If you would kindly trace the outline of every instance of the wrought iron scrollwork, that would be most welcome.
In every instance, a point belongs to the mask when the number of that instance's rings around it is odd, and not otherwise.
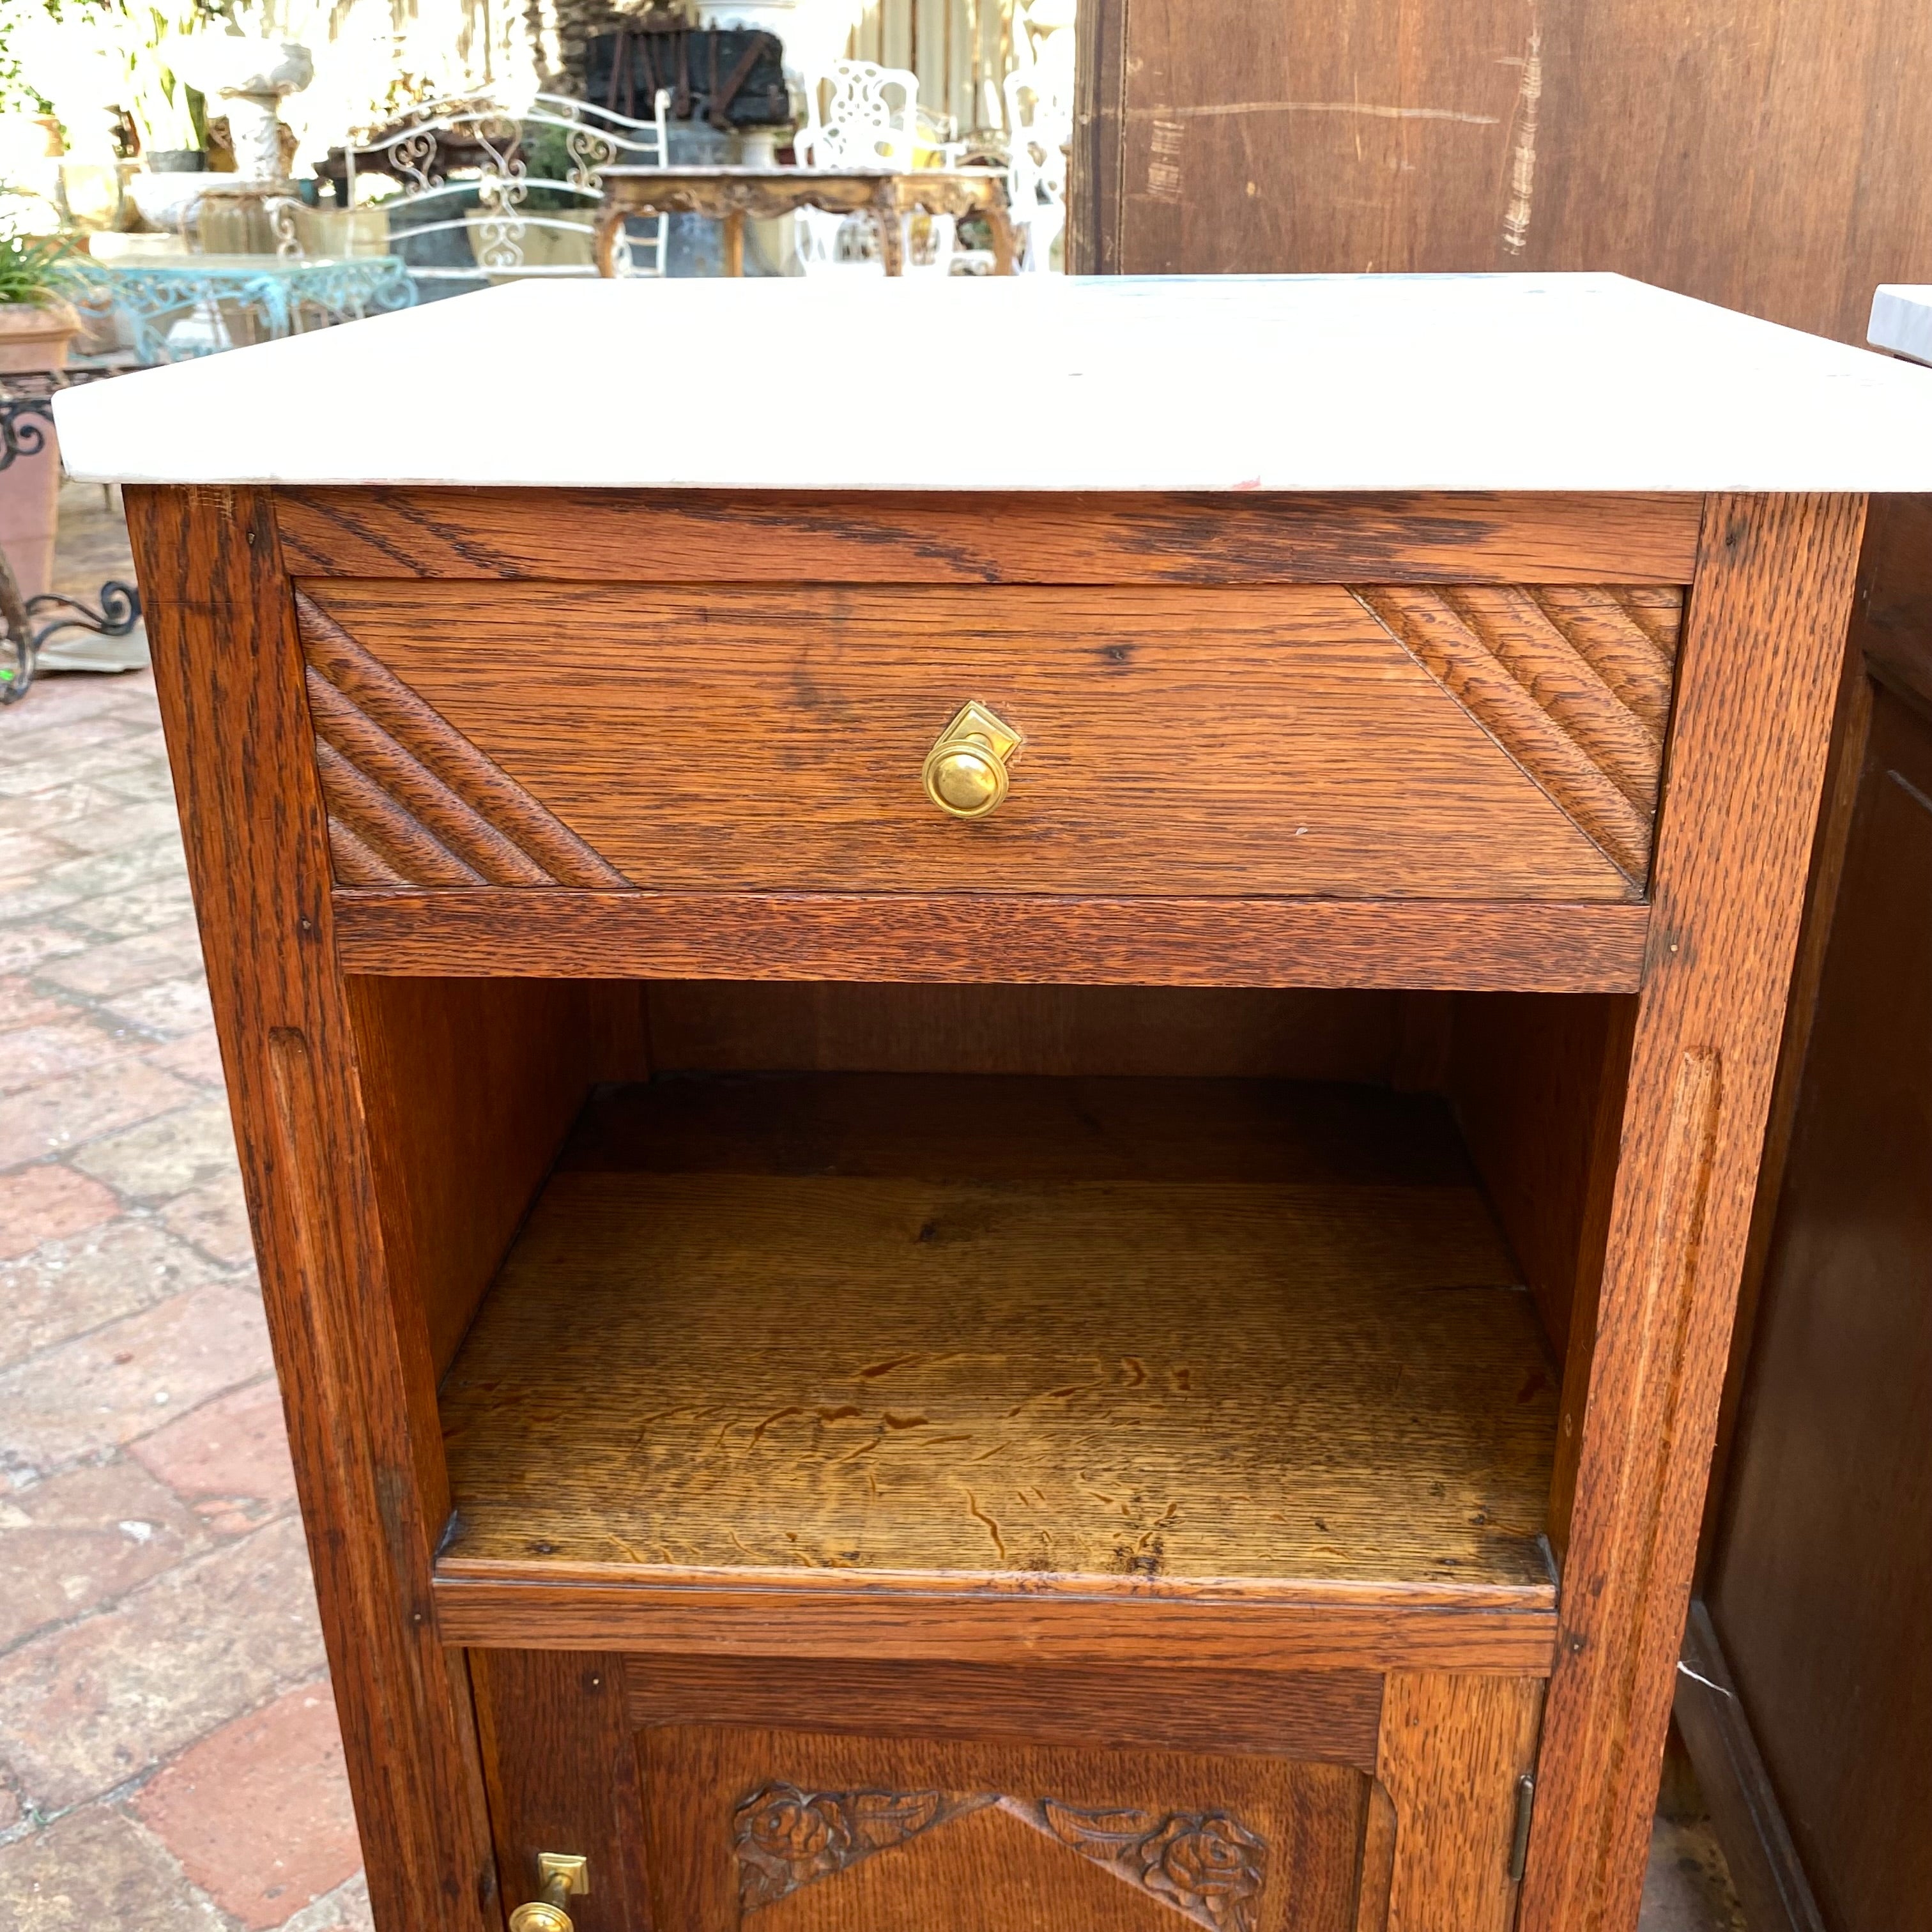
[[[100,588],[99,608],[61,593],[45,592],[25,601],[23,609],[28,622],[25,631],[17,631],[10,620],[0,649],[9,653],[12,662],[0,663],[0,706],[11,705],[24,697],[34,680],[40,651],[51,639],[64,632],[78,631],[109,638],[129,635],[141,618],[142,609],[138,588],[120,580],[109,580]],[[33,620],[53,613],[49,622],[37,624]]]

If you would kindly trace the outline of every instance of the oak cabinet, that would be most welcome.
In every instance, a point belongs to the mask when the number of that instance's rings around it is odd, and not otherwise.
[[[1464,386],[1598,338],[1620,345],[1558,438],[1456,456],[1463,388],[1377,349],[1422,286],[1301,284],[998,293],[1066,331],[1040,346],[1042,419],[1089,438],[914,488],[889,462],[836,493],[795,453],[736,475],[732,438],[640,463],[620,422],[462,470],[436,386],[541,302],[735,328],[714,292],[668,287],[494,297],[223,364],[238,392],[306,365],[361,367],[363,456],[319,412],[268,473],[238,444],[128,497],[379,1925],[615,1932],[979,1932],[1080,1924],[1130,1932],[1586,1932],[1632,1924],[1864,520],[1864,495],[1932,448],[1892,371],[1592,278],[1445,291]],[[1120,464],[1120,343],[1216,342],[1253,387],[1315,342],[1381,434],[1210,413]],[[62,440],[82,472],[154,478],[149,436],[217,377],[186,370],[65,401]],[[904,319],[892,292],[796,298],[800,377],[838,356],[854,316]],[[1816,446],[1751,439],[1750,390],[1778,357]],[[1666,418],[1628,424],[1672,355],[1694,364]]]

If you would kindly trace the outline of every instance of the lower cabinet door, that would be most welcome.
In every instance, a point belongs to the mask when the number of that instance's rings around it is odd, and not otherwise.
[[[472,1652],[506,1905],[538,1896],[544,1856],[582,1860],[588,1886],[566,1902],[576,1932],[1505,1932],[1514,1907],[1510,1858],[1520,1784],[1532,1760],[1542,1686],[1534,1680],[1348,1672],[1275,1672],[692,1660],[563,1652]]]

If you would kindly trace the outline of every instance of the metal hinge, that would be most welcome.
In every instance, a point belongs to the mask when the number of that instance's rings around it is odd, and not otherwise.
[[[1516,1786],[1516,1807],[1509,1862],[1509,1875],[1511,1883],[1520,1883],[1525,1875],[1536,1786],[1534,1775],[1528,1772],[1520,1775]]]

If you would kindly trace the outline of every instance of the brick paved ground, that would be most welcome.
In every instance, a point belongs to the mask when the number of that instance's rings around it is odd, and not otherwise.
[[[0,718],[0,1925],[22,1932],[342,1931],[369,1925],[333,1710],[256,1283],[151,680],[140,674],[50,677]],[[122,534],[97,489],[69,484],[63,499],[63,586],[92,590],[128,566]]]
[[[11,1932],[350,1932],[370,1922],[207,1005],[150,678],[51,677],[0,719],[0,1925]],[[1660,1821],[1646,1892],[1644,1932],[1743,1932],[1721,1860],[1679,1781],[1673,1817]],[[87,590],[128,568],[123,535],[95,489],[69,484],[63,500],[62,587]]]

